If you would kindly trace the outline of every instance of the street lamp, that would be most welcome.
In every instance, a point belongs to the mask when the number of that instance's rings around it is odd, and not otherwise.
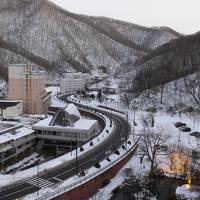
[[[40,160],[38,160],[36,164],[37,164],[37,195],[39,195],[39,166]]]
[[[77,134],[75,134],[76,136],[76,171],[78,177],[78,151],[77,138]]]
[[[134,122],[133,120],[134,126],[137,126],[137,122],[136,124],[135,119],[136,109],[137,101],[135,100],[133,100],[133,104],[134,114]]]

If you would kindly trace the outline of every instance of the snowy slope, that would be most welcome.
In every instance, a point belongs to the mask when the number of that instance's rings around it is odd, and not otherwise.
[[[132,24],[106,18],[97,18],[71,13],[58,7],[46,0],[1,0],[0,9],[0,64],[5,67],[8,63],[15,62],[23,62],[27,59],[48,69],[53,67],[57,70],[61,70],[72,67],[82,71],[90,71],[101,66],[105,66],[110,69],[114,70],[124,63],[128,62],[133,63],[138,56],[146,54],[149,50],[180,36],[179,34],[169,29],[161,28],[146,28]],[[11,49],[6,47],[10,45]]]

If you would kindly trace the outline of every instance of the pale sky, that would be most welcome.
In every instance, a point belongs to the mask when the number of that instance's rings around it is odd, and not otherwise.
[[[194,33],[200,30],[200,0],[50,0],[53,2],[69,11],[74,12],[78,14],[84,14],[94,16],[103,16],[118,19],[129,22],[145,26],[168,26],[181,33],[189,34]]]

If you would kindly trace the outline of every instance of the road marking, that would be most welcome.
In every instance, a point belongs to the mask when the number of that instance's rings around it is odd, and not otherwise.
[[[58,178],[54,177],[53,177],[53,179],[57,180],[57,181],[61,182],[64,181]]]
[[[44,188],[44,187],[48,187],[54,184],[54,183],[51,182],[41,178],[34,177],[34,178],[27,180],[26,183],[28,183],[37,187]]]

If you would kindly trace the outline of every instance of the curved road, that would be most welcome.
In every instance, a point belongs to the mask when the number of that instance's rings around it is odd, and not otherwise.
[[[110,116],[115,124],[115,128],[103,142],[93,148],[91,151],[87,152],[78,158],[78,168],[82,170],[86,169],[94,165],[97,161],[101,161],[107,157],[106,152],[108,151],[112,151],[116,148],[121,146],[123,142],[121,138],[128,137],[129,125],[125,119],[121,117],[102,111],[98,111]],[[15,200],[28,194],[36,192],[38,190],[37,183],[37,179],[29,179],[31,180],[23,181],[14,185],[0,189],[0,200]],[[76,174],[76,160],[74,159],[65,166],[60,167],[50,171],[48,171],[48,174],[39,176],[39,182],[41,185],[39,189],[43,186],[49,186],[54,183],[58,183]],[[83,104],[81,107],[84,108]],[[89,109],[92,110],[92,108]],[[87,107],[89,106],[84,106]]]

